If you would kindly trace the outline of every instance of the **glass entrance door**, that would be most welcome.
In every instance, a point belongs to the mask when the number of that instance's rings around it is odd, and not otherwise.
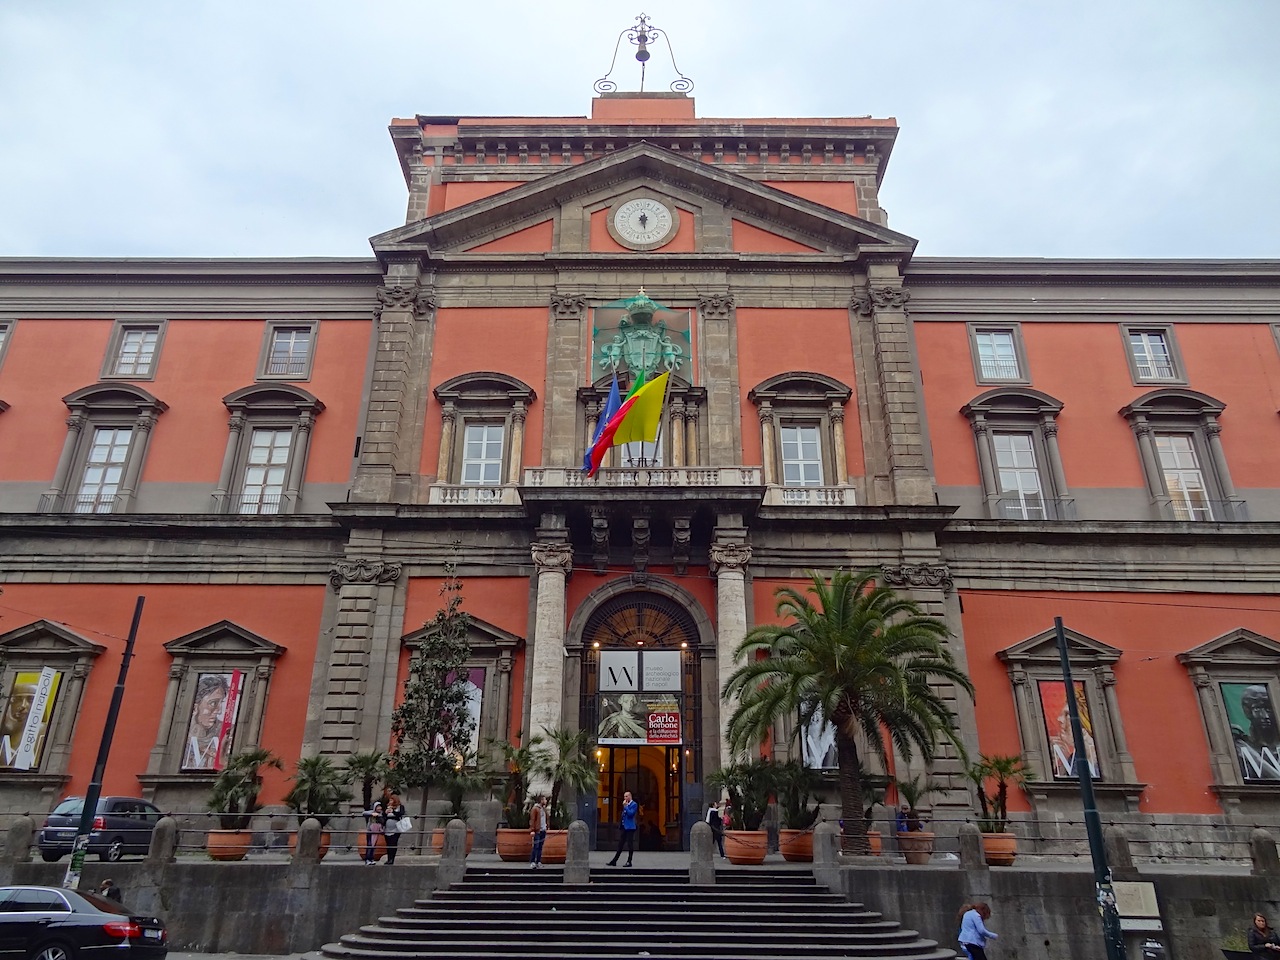
[[[603,746],[598,749],[600,776],[597,798],[597,850],[615,850],[620,835],[623,795],[628,789],[639,804],[636,846],[643,851],[682,850],[681,753],[679,748],[652,746]]]

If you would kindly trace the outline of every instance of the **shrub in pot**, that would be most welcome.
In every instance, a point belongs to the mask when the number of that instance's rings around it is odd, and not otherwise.
[[[1016,836],[1008,830],[1008,815],[1007,802],[1010,783],[1021,784],[1025,778],[1025,765],[1020,755],[983,755],[976,764],[972,764],[966,772],[969,779],[975,784],[980,810],[979,825],[986,864],[991,865],[1012,865],[1016,856]]]
[[[314,818],[320,822],[322,832],[320,857],[324,856],[329,847],[330,837],[327,828],[330,819],[341,812],[342,805],[350,800],[352,795],[348,786],[349,778],[346,769],[337,765],[330,757],[324,756],[301,757],[295,764],[295,772],[291,778],[293,784],[284,801],[296,814],[299,825],[308,818]],[[291,840],[291,845],[296,843],[296,833]]]
[[[257,799],[263,783],[260,771],[264,766],[282,770],[282,762],[271,751],[264,748],[254,748],[235,755],[215,777],[206,807],[217,816],[220,829],[210,831],[206,846],[213,859],[239,860],[243,859],[251,843],[249,828],[253,816],[261,807]]]
[[[727,820],[724,833],[725,853],[732,864],[762,864],[767,850],[767,834],[760,829],[766,813],[770,797],[776,786],[775,765],[758,757],[749,761],[736,761],[707,776],[707,786],[713,790],[722,790],[728,794]]]
[[[439,825],[432,838],[432,848],[438,852],[443,851],[445,826],[455,818],[468,823],[470,811],[465,801],[468,794],[481,790],[488,784],[488,774],[482,767],[476,754],[468,748],[463,748],[456,756],[455,766],[441,775],[438,781],[449,803],[449,811],[438,819]],[[474,843],[474,828],[468,826],[466,836],[466,853],[470,853]]]
[[[796,759],[775,765],[774,772],[781,825],[779,833],[779,847],[784,859],[789,862],[813,862],[813,827],[820,817],[822,798],[813,795],[823,781],[819,772]],[[816,799],[817,803],[810,807],[810,799]]]
[[[527,778],[541,760],[543,752],[540,748],[544,738],[535,736],[517,746],[504,740],[489,742],[499,751],[505,774],[502,786],[503,822],[496,831],[497,854],[505,862],[528,862],[531,853],[532,839],[529,833],[529,809],[532,801],[528,796]],[[517,733],[516,739],[521,740],[521,733]]]
[[[932,779],[916,776],[906,780],[895,781],[900,798],[907,803],[906,815],[899,815],[899,826],[896,834],[899,847],[908,864],[927,864],[932,855],[936,838],[934,832],[923,830],[923,821],[919,814],[918,809],[927,797],[942,790]]]
[[[539,754],[534,766],[535,775],[550,783],[549,808],[550,829],[543,849],[543,863],[563,863],[567,855],[567,829],[573,817],[561,796],[566,788],[575,792],[594,787],[598,782],[599,770],[593,753],[595,742],[590,731],[561,728],[553,730],[544,728],[542,732],[547,747]]]

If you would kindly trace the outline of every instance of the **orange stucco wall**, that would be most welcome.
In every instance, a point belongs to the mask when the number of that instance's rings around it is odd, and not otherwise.
[[[137,596],[146,599],[102,792],[136,796],[140,788],[135,776],[144,772],[158,733],[172,659],[162,644],[226,619],[288,649],[277,661],[264,714],[262,744],[285,759],[285,773],[267,771],[263,802],[275,802],[286,791],[285,779],[300,751],[309,690],[325,594],[324,586],[266,586],[151,584],[141,586],[117,584],[42,584],[8,583],[0,600],[0,631],[5,632],[45,618],[106,648],[92,666],[74,731],[67,794],[84,793],[92,773]]]
[[[590,217],[590,252],[635,252],[617,242],[608,231],[608,219],[612,212],[612,208],[595,211]],[[664,253],[691,252],[696,249],[695,224],[695,214],[683,208],[677,207],[680,220],[676,233],[668,243],[650,253]]]
[[[1160,384],[1133,386],[1120,330],[1115,323],[1022,323],[1021,328],[1033,386],[1063,402],[1058,439],[1069,487],[1145,487],[1138,452],[1131,429],[1118,410]],[[1266,324],[1178,324],[1174,332],[1188,375],[1188,386],[1226,403],[1221,437],[1236,487],[1272,487],[1275,478],[1267,460],[1280,440],[1280,352]],[[966,327],[963,323],[915,322],[916,334],[938,482],[943,486],[980,484],[973,434],[959,408],[991,387],[976,384]]]
[[[1143,813],[1216,813],[1221,808],[1206,786],[1211,780],[1208,746],[1194,689],[1177,655],[1242,626],[1268,636],[1280,635],[1280,598],[1257,596],[1165,594],[1069,594],[962,591],[964,638],[970,674],[979,692],[975,705],[980,746],[987,753],[1017,753],[1020,749],[1012,692],[1006,669],[996,652],[1053,627],[1053,617],[1062,616],[1066,627],[1125,651],[1114,668],[1123,726],[1139,781],[1150,784],[1140,805]],[[1150,697],[1153,690],[1160,691],[1158,703]]]
[[[748,391],[769,377],[791,371],[805,371],[825,374],[847,385],[856,392],[851,335],[847,310],[811,309],[800,310],[741,308],[736,313],[738,329],[739,379],[741,394],[741,425],[744,463],[758,465],[762,462],[760,428],[755,405],[748,400]],[[859,420],[853,399],[846,406],[844,429],[848,459],[847,470],[850,476],[863,476],[865,469]]]
[[[817,252],[816,248],[811,247],[736,219],[731,224],[733,249],[738,252],[765,253],[810,253]]]
[[[469,252],[481,253],[520,252],[549,252],[553,249],[554,235],[554,221],[547,220],[483,244],[470,248]]]
[[[857,196],[857,184],[845,181],[765,181],[766,185],[801,198],[812,201],[842,212],[855,216],[860,215]],[[835,162],[843,162],[843,158],[839,158]]]
[[[430,374],[432,388],[459,374],[482,371],[501,372],[518,378],[536,391],[537,397],[528,410],[524,436],[523,466],[537,466],[542,462],[541,443],[548,326],[547,308],[487,308],[444,308],[437,312],[433,366]],[[422,474],[434,476],[437,471],[441,430],[440,403],[429,395],[421,467]]]
[[[254,382],[266,327],[262,320],[180,320],[167,323],[153,380],[133,382],[169,405],[152,432],[141,482],[217,482],[226,442],[228,414],[221,397]],[[0,480],[45,481],[53,478],[66,435],[67,409],[61,397],[98,382],[113,325],[112,320],[22,319],[17,325],[0,377],[0,394],[11,406],[0,425],[5,448],[25,451],[22,457],[0,457]],[[327,405],[312,431],[306,481],[344,483],[349,477],[360,402],[359,391],[350,387],[364,378],[371,324],[363,321],[325,321],[316,336],[312,379],[297,383]]]
[[[487,198],[519,185],[519,182],[496,181],[459,181],[433,187],[428,200],[430,215],[459,207],[467,203]]]

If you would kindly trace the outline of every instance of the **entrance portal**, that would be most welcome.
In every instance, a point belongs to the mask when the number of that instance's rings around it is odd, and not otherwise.
[[[680,746],[649,746],[629,747],[599,747],[600,773],[597,800],[597,849],[615,850],[621,827],[620,821],[624,793],[629,790],[639,805],[636,845],[639,850],[681,850],[683,846],[683,831],[681,795],[681,772],[683,764]]]

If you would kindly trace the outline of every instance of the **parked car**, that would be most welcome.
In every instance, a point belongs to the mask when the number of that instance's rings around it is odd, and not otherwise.
[[[144,855],[148,852],[152,834],[162,814],[153,804],[139,798],[107,796],[99,798],[87,851],[105,861],[116,862],[125,854]],[[53,862],[71,853],[84,805],[84,797],[71,797],[61,801],[47,818],[38,835],[38,845],[42,858],[47,862]]]
[[[85,960],[104,955],[132,960],[163,960],[168,952],[167,930],[161,919],[135,915],[121,904],[92,893],[51,887],[23,886],[0,887],[0,958],[14,957],[35,960]]]

